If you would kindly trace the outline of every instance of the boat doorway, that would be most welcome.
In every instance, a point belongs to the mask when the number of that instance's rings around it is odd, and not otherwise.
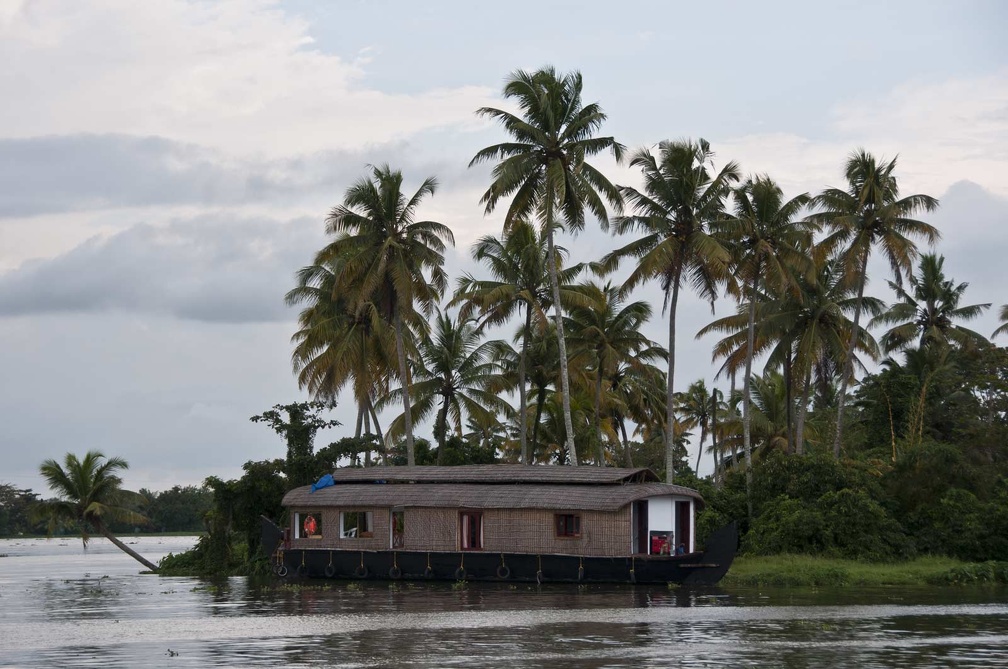
[[[390,511],[390,519],[391,537],[390,546],[394,549],[401,549],[404,545],[404,510],[400,509],[394,509]]]
[[[483,544],[483,536],[482,513],[468,511],[459,513],[460,527],[460,548],[463,550],[482,550]]]
[[[692,548],[692,520],[691,505],[689,501],[678,501],[676,504],[677,522],[678,530],[677,544],[683,544],[686,552],[691,552]],[[675,552],[675,546],[672,551]]]
[[[633,533],[632,544],[634,552],[640,554],[648,554],[648,548],[649,535],[648,528],[648,500],[641,500],[633,503],[632,510],[632,523]]]

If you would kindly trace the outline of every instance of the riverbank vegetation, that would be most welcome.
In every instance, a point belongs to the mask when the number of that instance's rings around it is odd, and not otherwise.
[[[951,558],[934,556],[893,563],[880,563],[802,555],[783,554],[770,557],[738,557],[721,584],[725,586],[823,587],[864,586],[899,586],[997,584],[1008,584],[1008,562],[991,561],[979,563],[965,562]]]
[[[582,76],[545,70],[513,73],[503,91],[517,111],[483,108],[477,113],[501,125],[503,142],[476,152],[472,163],[493,166],[483,206],[505,212],[501,233],[480,238],[470,252],[480,271],[450,280],[444,269],[444,249],[455,241],[450,229],[422,217],[438,187],[429,176],[412,192],[403,173],[389,166],[375,167],[348,188],[325,222],[332,240],[298,271],[286,303],[301,308],[291,356],[298,385],[313,401],[278,406],[258,416],[287,441],[287,459],[246,463],[240,480],[206,480],[213,507],[204,516],[208,533],[191,557],[171,559],[196,571],[255,571],[260,514],[281,521],[281,495],[336,467],[381,464],[459,464],[475,462],[650,467],[669,481],[698,488],[706,500],[697,536],[729,521],[741,523],[743,556],[800,555],[914,565],[919,556],[944,556],[974,563],[1008,560],[1008,351],[966,326],[992,306],[967,300],[968,284],[947,275],[938,245],[942,232],[921,219],[940,205],[932,196],[901,192],[896,161],[859,149],[837,159],[839,186],[824,185],[820,193],[785,193],[769,174],[749,174],[702,139],[665,140],[632,152],[601,132],[607,119],[600,105],[582,101]],[[677,338],[717,332],[710,375],[684,383],[675,376]],[[357,407],[352,434],[315,451],[317,432],[336,426],[324,414],[341,395]],[[720,314],[697,332],[677,330],[677,308],[684,291],[718,307]],[[592,218],[618,236],[608,253],[593,257],[562,235],[580,232]],[[629,162],[638,184],[613,184],[590,162],[601,153]],[[644,325],[659,313],[669,336],[659,343],[644,334]],[[651,304],[634,296],[645,285],[658,287],[663,304]],[[1002,326],[991,337],[1008,334],[1008,307],[1001,307]],[[431,441],[413,434],[430,422]],[[695,462],[687,461],[687,443],[699,448]]]

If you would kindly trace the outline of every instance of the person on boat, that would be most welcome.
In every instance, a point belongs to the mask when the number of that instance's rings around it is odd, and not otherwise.
[[[669,555],[671,552],[671,545],[670,540],[668,535],[662,536],[662,542],[660,548],[660,554],[665,555]]]
[[[317,523],[312,515],[309,515],[305,518],[304,525],[305,536],[309,537],[314,536],[317,532]]]
[[[680,543],[677,548],[676,551],[676,555],[684,555],[686,554],[685,545],[682,543]]]

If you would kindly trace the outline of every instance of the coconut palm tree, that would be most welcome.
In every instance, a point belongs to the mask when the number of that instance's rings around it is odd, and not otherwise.
[[[316,263],[302,268],[297,275],[298,285],[284,296],[288,306],[306,305],[299,315],[299,328],[291,338],[295,345],[291,360],[301,389],[307,389],[315,398],[332,402],[347,383],[351,383],[358,411],[354,438],[371,433],[372,419],[379,441],[383,438],[374,406],[376,394],[383,392],[390,370],[395,367],[395,344],[393,331],[380,316],[373,302],[364,302],[355,306],[338,288],[339,258],[318,259]]]
[[[438,182],[432,177],[427,178],[413,196],[407,198],[403,190],[403,174],[384,165],[372,168],[370,176],[358,180],[347,190],[342,204],[333,208],[326,220],[327,232],[337,236],[321,253],[319,260],[339,259],[335,284],[344,295],[350,296],[351,312],[355,317],[375,306],[382,318],[394,328],[399,378],[401,382],[408,466],[416,465],[409,391],[410,382],[406,348],[407,322],[411,320],[419,331],[425,327],[424,320],[415,317],[417,304],[428,317],[446,288],[447,276],[443,268],[445,243],[455,244],[451,229],[440,223],[415,220],[416,210],[423,198],[434,194]]]
[[[522,464],[530,463],[527,439],[527,387],[526,376],[529,339],[534,328],[541,330],[547,326],[547,312],[553,299],[549,283],[548,254],[544,243],[533,226],[523,221],[516,221],[500,237],[486,236],[477,241],[472,250],[472,258],[488,267],[492,279],[478,280],[468,273],[459,279],[455,295],[448,306],[461,305],[459,317],[464,318],[474,313],[480,315],[479,327],[504,324],[517,312],[524,312],[524,322],[520,331],[521,347],[517,367],[517,384],[519,395],[519,436]],[[567,251],[562,247],[556,247],[556,256],[562,264],[558,270],[561,299],[566,303],[577,300],[578,295],[567,289],[584,267],[582,263],[564,269],[562,263]]]
[[[571,308],[569,319],[572,360],[577,368],[590,372],[593,398],[593,433],[596,440],[598,464],[603,467],[605,463],[601,421],[605,389],[611,388],[613,376],[621,363],[631,366],[648,364],[663,353],[662,349],[640,332],[640,328],[651,316],[651,306],[645,301],[626,302],[621,291],[609,283],[603,286],[590,281],[580,285],[578,290],[588,302]]]
[[[932,244],[940,238],[940,233],[934,226],[912,218],[916,213],[935,211],[939,201],[927,195],[917,194],[901,197],[895,172],[896,159],[879,161],[862,148],[849,155],[845,168],[846,189],[828,188],[813,199],[813,206],[821,210],[810,218],[831,232],[822,242],[827,249],[836,249],[843,263],[844,273],[859,290],[854,315],[854,327],[850,333],[840,379],[836,430],[833,448],[835,457],[839,458],[842,440],[843,418],[847,387],[853,373],[854,351],[860,327],[861,309],[867,275],[867,265],[872,252],[877,246],[888,262],[897,284],[901,286],[903,275],[911,272],[918,248],[912,238],[918,238]]]
[[[611,378],[610,401],[611,418],[622,439],[624,466],[630,467],[634,466],[630,443],[625,423],[628,419],[635,424],[635,432],[641,432],[642,426],[662,424],[664,420],[665,397],[664,392],[666,384],[665,373],[653,364],[625,363],[618,365]],[[667,354],[661,347],[657,347],[657,355],[664,358]]]
[[[726,359],[719,373],[740,368],[744,363],[747,349],[751,348],[756,356],[768,353],[766,369],[783,368],[786,360],[791,359],[791,373],[783,379],[794,384],[801,390],[796,423],[795,450],[799,454],[803,451],[805,415],[815,375],[830,376],[818,380],[822,385],[832,383],[831,370],[835,370],[845,354],[846,342],[853,325],[849,317],[856,307],[856,288],[843,276],[841,264],[815,248],[811,254],[816,268],[813,278],[797,276],[799,293],[788,292],[780,296],[760,295],[756,313],[757,324],[752,348],[747,345],[749,304],[741,304],[737,313],[714,321],[700,330],[698,336],[714,332],[727,334],[714,345],[713,360]],[[878,345],[866,329],[859,329],[855,352],[874,360],[879,357]],[[862,297],[862,309],[870,315],[880,314],[884,307],[882,301],[872,297]],[[859,358],[854,356],[857,369],[865,369]]]
[[[146,518],[122,505],[128,493],[121,488],[122,480],[117,472],[128,468],[127,462],[120,457],[106,458],[100,451],[88,451],[82,460],[72,453],[67,453],[62,464],[53,459],[46,459],[40,467],[40,473],[57,498],[41,502],[37,512],[39,516],[47,520],[50,534],[61,524],[78,524],[85,549],[90,538],[89,527],[95,530],[124,552],[155,573],[158,567],[134,551],[114,536],[105,522],[116,520],[137,523],[146,522]]]
[[[684,281],[694,288],[702,298],[713,301],[717,293],[717,282],[725,275],[731,259],[729,251],[710,232],[711,224],[723,217],[725,200],[732,184],[739,179],[738,166],[732,161],[716,172],[712,164],[713,154],[707,141],[702,139],[695,143],[689,140],[660,142],[657,158],[648,148],[641,148],[632,155],[630,165],[641,169],[644,179],[643,193],[631,187],[620,187],[624,198],[633,210],[633,215],[619,217],[614,220],[614,230],[619,234],[640,233],[640,237],[604,257],[600,265],[607,270],[614,270],[622,258],[633,257],[637,264],[623,285],[623,290],[628,291],[643,282],[654,279],[659,281],[665,297],[664,307],[669,316],[668,368],[666,398],[666,426],[674,426],[675,398],[674,387],[676,318],[680,289]],[[668,428],[665,432],[666,476],[670,483],[674,478],[675,430]]]
[[[560,351],[561,383],[567,451],[574,466],[578,464],[570,407],[570,392],[554,234],[556,228],[563,226],[574,233],[584,227],[586,209],[599,219],[604,229],[608,227],[608,215],[603,199],[616,209],[622,208],[620,191],[585,159],[608,151],[621,161],[623,147],[612,138],[595,136],[607,117],[596,103],[582,104],[582,77],[577,71],[560,76],[551,66],[533,72],[515,71],[504,84],[503,97],[517,103],[521,116],[495,108],[481,108],[476,113],[499,122],[511,137],[511,141],[487,147],[476,154],[469,165],[499,160],[493,170],[493,181],[481,200],[490,214],[502,198],[511,198],[504,224],[505,231],[518,221],[539,218],[547,242],[549,275],[553,294],[554,319]]]
[[[498,368],[492,359],[492,347],[490,342],[481,342],[481,334],[471,318],[452,319],[449,314],[438,311],[435,316],[432,333],[421,340],[413,384],[410,389],[413,421],[423,421],[436,411],[434,435],[438,443],[438,464],[442,462],[445,442],[450,426],[456,436],[462,437],[463,415],[473,416],[482,424],[490,424],[495,416],[508,413],[511,406],[493,390],[497,382]],[[393,391],[381,401],[380,406],[395,401],[404,390],[400,388]],[[390,426],[390,432],[397,432],[405,422],[403,415]]]
[[[684,429],[689,430],[699,429],[700,433],[697,460],[695,471],[699,478],[699,466],[704,444],[707,436],[712,426],[712,412],[713,404],[703,378],[691,383],[686,391],[677,394],[677,410]]]
[[[755,332],[755,315],[760,293],[765,288],[784,293],[798,291],[797,276],[810,273],[813,264],[807,253],[812,241],[813,224],[806,220],[797,219],[798,214],[810,201],[808,194],[802,194],[785,202],[781,188],[766,175],[750,179],[733,191],[734,215],[719,224],[725,237],[730,240],[734,251],[733,266],[735,276],[745,288],[749,302],[745,364],[743,379],[742,415],[743,421],[743,447],[745,452],[747,489],[751,490],[752,467],[751,452],[750,390]],[[750,496],[750,518],[752,512]]]
[[[959,348],[990,343],[980,334],[954,322],[974,320],[990,307],[990,303],[959,306],[968,284],[964,282],[956,285],[944,275],[944,257],[933,254],[923,254],[919,261],[919,272],[909,276],[909,291],[890,280],[889,285],[896,293],[898,301],[871,321],[870,325],[888,324],[894,326],[883,335],[881,342],[886,353],[903,350],[915,343],[920,349],[953,346]]]
[[[1008,333],[1008,304],[1002,305],[999,318],[1002,324],[992,333],[991,338],[999,336],[999,335]]]

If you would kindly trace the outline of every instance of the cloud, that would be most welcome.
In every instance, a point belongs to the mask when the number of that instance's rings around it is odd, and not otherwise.
[[[738,160],[746,172],[768,172],[789,192],[816,192],[828,185],[842,186],[842,164],[855,148],[862,147],[880,157],[898,157],[898,173],[904,193],[922,192],[937,195],[962,179],[968,179],[1001,196],[1008,196],[1008,70],[995,75],[947,80],[935,83],[909,82],[876,99],[863,99],[837,104],[827,120],[824,135],[816,137],[789,133],[756,134],[711,141],[721,158]]]
[[[97,211],[129,207],[196,205],[215,207],[267,203],[273,208],[297,205],[314,196],[331,196],[363,175],[367,164],[389,162],[409,177],[430,173],[434,166],[405,142],[379,144],[364,151],[336,150],[318,151],[298,157],[267,160],[231,157],[217,150],[158,137],[115,135],[50,136],[26,139],[0,140],[0,182],[6,186],[0,192],[0,217],[21,217],[73,211]]]
[[[9,138],[90,133],[159,136],[243,155],[291,156],[335,148],[357,149],[406,137],[426,129],[458,125],[477,125],[472,110],[492,102],[492,89],[476,86],[434,89],[414,94],[391,94],[367,88],[365,62],[322,52],[312,44],[308,24],[266,1],[197,3],[174,0],[152,3],[112,0],[90,3],[60,3],[44,0],[17,4],[0,21],[0,61],[13,66],[0,69],[0,99],[18,101],[18,105],[0,105],[0,133]]]
[[[96,237],[53,259],[33,261],[0,276],[0,315],[15,316],[46,313],[122,311],[172,315],[181,319],[229,323],[283,320],[292,316],[283,304],[283,294],[293,286],[295,270],[309,262],[313,254],[324,243],[320,221],[304,218],[284,222],[262,218],[219,218],[207,215],[159,226],[140,224],[106,238]]]

